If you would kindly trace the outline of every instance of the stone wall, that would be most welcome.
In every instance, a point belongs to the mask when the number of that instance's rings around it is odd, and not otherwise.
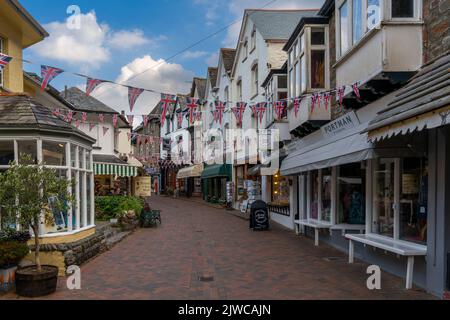
[[[425,25],[424,28],[424,64],[442,55],[450,50],[450,0],[423,0],[423,13]]]

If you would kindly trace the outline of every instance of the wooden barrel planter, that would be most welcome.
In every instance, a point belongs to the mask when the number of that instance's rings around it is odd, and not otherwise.
[[[29,298],[33,298],[46,296],[51,294],[55,292],[57,287],[58,273],[58,267],[43,265],[42,268],[42,272],[37,273],[35,265],[21,269],[16,272],[16,293],[20,296]]]
[[[16,266],[7,268],[4,269],[0,268],[0,292],[7,292],[14,288],[15,282],[15,276],[17,268]]]

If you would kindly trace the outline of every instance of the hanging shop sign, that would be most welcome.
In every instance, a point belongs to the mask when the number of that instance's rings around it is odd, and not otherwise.
[[[332,137],[344,131],[357,127],[360,123],[359,119],[354,111],[352,111],[330,123],[326,125],[321,128],[322,132],[325,137]]]

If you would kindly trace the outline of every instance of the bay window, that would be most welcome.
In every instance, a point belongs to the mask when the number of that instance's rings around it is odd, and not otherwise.
[[[391,17],[394,18],[413,18],[414,16],[414,4],[415,0],[391,0]]]
[[[353,44],[357,43],[362,37],[364,31],[363,28],[363,1],[366,1],[364,0],[353,0],[352,11],[352,28],[353,32],[352,43]]]
[[[339,20],[340,20],[339,24],[340,28],[339,27],[340,33],[340,54],[343,55],[349,48],[349,29],[348,25],[349,19],[348,4],[345,0],[339,9]]]
[[[9,163],[15,160],[14,153],[14,141],[9,140],[3,141],[0,140],[0,166],[5,166],[9,165]]]

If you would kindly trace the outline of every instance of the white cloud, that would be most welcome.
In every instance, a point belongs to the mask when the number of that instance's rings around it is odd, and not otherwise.
[[[61,22],[57,21],[44,25],[50,35],[48,38],[32,47],[31,50],[41,57],[78,66],[83,63],[83,68],[90,67],[98,68],[103,63],[110,61],[111,56],[111,51],[115,49],[127,49],[148,44],[155,46],[158,42],[166,40],[166,36],[160,36],[153,39],[148,38],[144,35],[143,31],[138,29],[113,31],[107,24],[100,24],[94,11],[84,14],[80,14],[80,29],[69,29],[66,22]]]
[[[143,31],[137,29],[132,31],[123,30],[113,33],[111,37],[108,40],[108,44],[115,48],[120,49],[127,49],[147,44],[151,41],[145,37]]]
[[[178,64],[170,63],[162,59],[156,60],[147,55],[133,61],[121,68],[121,72],[115,81],[120,83],[153,90],[166,93],[188,93],[190,89],[191,84],[194,74]],[[128,101],[128,93],[127,88],[110,84],[104,84],[94,92],[93,96],[97,98],[109,106],[119,111],[123,110],[128,114],[130,113]],[[133,113],[139,115],[150,113],[160,100],[160,95],[148,92],[144,92],[138,100]],[[150,70],[142,74],[140,73],[150,68]],[[138,74],[140,75],[128,81],[128,80]],[[138,117],[137,121],[142,120]]]
[[[219,59],[219,54],[220,53],[216,52],[212,54],[211,54],[206,61],[207,65],[210,67],[217,67]]]
[[[187,59],[196,59],[207,56],[209,53],[205,51],[187,51],[182,54],[182,58]]]

